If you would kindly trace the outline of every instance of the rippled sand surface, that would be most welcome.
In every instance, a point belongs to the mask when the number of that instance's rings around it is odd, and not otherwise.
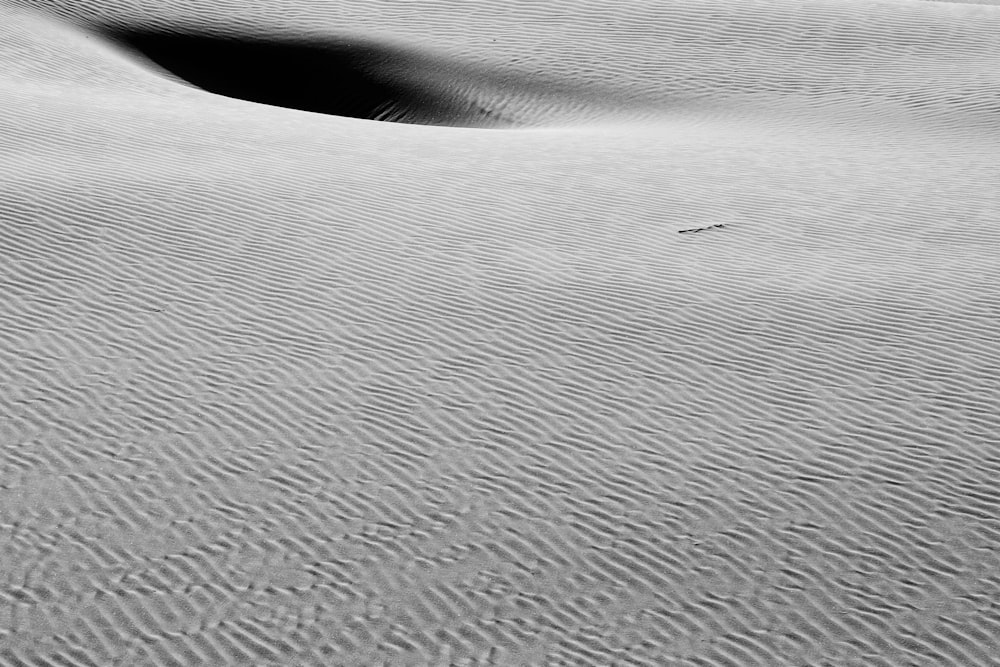
[[[0,0],[0,665],[998,665],[1000,657],[1000,9],[995,3],[755,1],[528,2],[249,0]]]

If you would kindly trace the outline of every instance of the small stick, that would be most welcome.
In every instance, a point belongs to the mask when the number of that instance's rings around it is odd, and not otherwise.
[[[724,222],[704,227],[681,230],[677,233],[699,232],[705,230],[715,228],[721,228],[726,226]]]

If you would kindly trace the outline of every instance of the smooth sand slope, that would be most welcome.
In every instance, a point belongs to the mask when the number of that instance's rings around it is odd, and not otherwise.
[[[239,0],[0,0],[0,665],[1000,665],[1000,607],[1000,7],[932,2],[716,2]],[[121,44],[125,38],[184,56],[177,44],[239,50],[240,57],[212,56],[213,68],[247,63],[253,72],[200,69],[251,97],[266,92],[342,116],[268,106],[204,92]]]

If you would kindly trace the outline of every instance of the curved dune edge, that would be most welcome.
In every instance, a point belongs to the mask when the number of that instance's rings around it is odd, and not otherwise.
[[[609,12],[603,3],[481,5],[358,3],[147,2],[0,3],[0,563],[0,664],[18,664],[991,665],[1000,633],[1000,533],[997,311],[998,15],[994,8],[927,3],[670,3]],[[461,70],[526,128],[489,130],[382,123],[253,104],[200,91],[96,35],[106,28],[229,31],[241,20],[248,31],[376,36],[445,68],[405,80],[449,84]]]
[[[429,50],[363,36],[334,34],[312,39],[232,32],[107,29],[94,33],[126,49],[138,63],[162,68],[167,74],[205,91],[241,100],[302,111],[369,120],[454,127],[509,128],[588,122],[610,117],[623,121],[623,110],[610,105],[586,88],[521,75],[497,74],[482,67]],[[656,113],[649,104],[628,111],[632,119]]]

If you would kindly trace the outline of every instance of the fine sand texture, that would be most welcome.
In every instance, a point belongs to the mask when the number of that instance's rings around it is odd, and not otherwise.
[[[987,3],[851,0],[466,0],[0,0],[0,665],[437,665],[1000,666],[1000,7]]]

